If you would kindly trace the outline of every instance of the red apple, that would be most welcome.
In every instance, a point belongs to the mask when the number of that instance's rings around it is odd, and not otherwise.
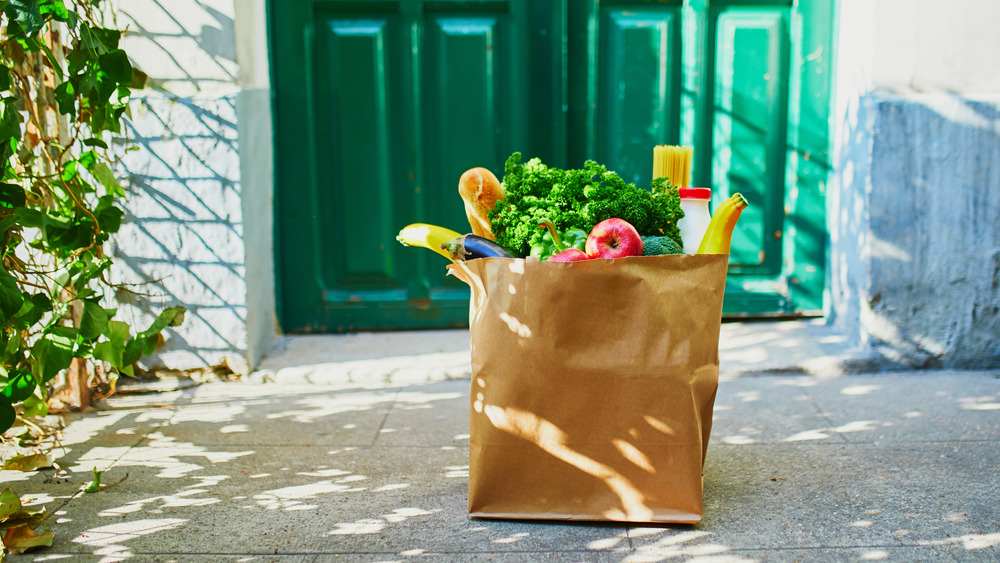
[[[640,236],[634,226],[624,220],[617,218],[610,218],[595,225],[590,233],[585,246],[586,254],[593,258],[620,258],[630,256],[641,256],[643,252],[643,244]]]
[[[572,262],[590,259],[591,257],[587,255],[584,251],[582,251],[577,248],[572,247],[564,250],[552,256],[548,261],[559,262]]]

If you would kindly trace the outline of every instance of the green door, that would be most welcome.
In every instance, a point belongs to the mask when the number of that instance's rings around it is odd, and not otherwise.
[[[540,16],[529,11],[527,0],[464,2],[298,0],[270,3],[276,128],[276,244],[280,323],[286,332],[306,332],[462,326],[468,321],[468,288],[445,272],[446,259],[432,252],[402,247],[394,238],[406,223],[427,222],[466,232],[468,225],[457,189],[461,173],[477,165],[500,171],[507,156],[516,149],[552,155],[552,105],[536,103],[549,97],[551,85],[528,86],[538,74],[550,72],[546,59],[528,55],[531,48],[554,52],[538,30]],[[536,12],[543,3],[531,3]]]
[[[656,144],[681,144],[694,146],[692,185],[712,187],[714,205],[738,191],[751,201],[734,234],[725,307],[725,315],[812,315],[821,313],[826,242],[824,192],[829,165],[828,123],[831,80],[833,0],[792,1],[788,0],[697,0],[667,2],[585,0],[570,12],[570,53],[591,53],[597,55],[570,60],[572,101],[569,157],[574,163],[593,157],[629,180],[647,187],[652,175],[651,147]]]
[[[464,285],[444,275],[445,259],[429,251],[402,247],[393,239],[403,224],[425,222],[468,230],[456,180],[468,167],[485,166],[500,174],[505,157],[517,150],[558,166],[577,166],[592,157],[640,185],[649,185],[654,143],[687,144],[695,146],[693,183],[713,187],[716,202],[738,190],[752,201],[734,237],[726,315],[816,314],[822,307],[824,246],[823,186],[826,175],[832,0],[817,0],[804,9],[786,1],[598,2],[591,0],[437,2],[300,0],[270,5],[276,121],[276,238],[280,322],[286,332],[461,326],[467,323],[468,292]]]

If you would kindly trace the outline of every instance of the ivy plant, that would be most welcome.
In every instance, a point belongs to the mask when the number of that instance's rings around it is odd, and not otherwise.
[[[103,248],[111,236],[120,229],[124,213],[120,204],[127,194],[111,170],[127,144],[123,130],[132,90],[144,86],[145,75],[133,66],[120,44],[122,31],[104,26],[101,0],[0,0],[0,241],[2,252],[0,283],[0,433],[14,425],[17,416],[44,414],[55,376],[76,362],[103,368],[111,379],[121,374],[132,375],[136,361],[154,351],[165,327],[182,324],[185,311],[182,307],[166,307],[149,326],[139,331],[116,317],[117,309],[106,306],[117,287],[107,279],[112,260]]]

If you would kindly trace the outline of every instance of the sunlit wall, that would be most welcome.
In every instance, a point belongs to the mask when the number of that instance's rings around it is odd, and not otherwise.
[[[1000,3],[989,0],[840,0],[837,81],[833,124],[835,169],[829,193],[828,222],[831,237],[829,299],[830,316],[839,327],[890,367],[986,367],[1000,364],[1000,230],[1000,73],[1000,37],[990,29],[1000,18]]]

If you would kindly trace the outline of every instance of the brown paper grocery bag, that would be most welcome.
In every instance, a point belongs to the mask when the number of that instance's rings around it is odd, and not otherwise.
[[[470,314],[472,364],[469,497],[469,514],[479,517],[695,523],[702,516],[702,468],[707,447],[718,380],[718,343],[728,255],[674,255],[563,263],[491,258],[455,263],[451,271],[472,287]]]

